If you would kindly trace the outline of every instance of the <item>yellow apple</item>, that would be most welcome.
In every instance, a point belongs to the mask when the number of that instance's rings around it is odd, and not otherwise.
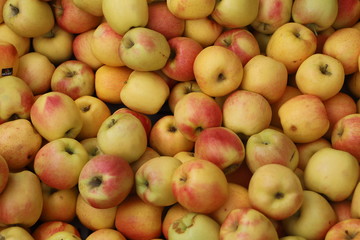
[[[203,0],[169,0],[165,2],[167,2],[167,6],[170,12],[175,16],[182,19],[197,19],[207,17],[213,12],[216,2],[215,0],[209,0],[211,1]]]

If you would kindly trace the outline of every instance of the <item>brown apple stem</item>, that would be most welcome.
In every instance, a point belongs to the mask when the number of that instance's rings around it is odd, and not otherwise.
[[[324,64],[326,65],[321,65],[320,68],[321,73],[325,75],[331,75],[331,73],[332,72],[328,71],[328,64]]]
[[[318,36],[317,27],[318,26],[314,23],[309,23],[311,24],[306,24],[307,27],[312,31],[313,31],[316,36]]]
[[[11,4],[10,5],[11,11],[13,16],[17,16],[15,15],[19,14],[20,11],[19,8]]]

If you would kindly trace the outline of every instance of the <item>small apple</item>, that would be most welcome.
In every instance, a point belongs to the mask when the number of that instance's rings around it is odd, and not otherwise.
[[[0,231],[0,237],[4,239],[15,239],[30,240],[34,240],[30,232],[27,228],[19,226],[8,226],[1,230]]]
[[[335,21],[332,26],[336,29],[344,28],[353,26],[360,18],[360,5],[359,1],[353,0],[338,0],[338,13],[336,18]]]

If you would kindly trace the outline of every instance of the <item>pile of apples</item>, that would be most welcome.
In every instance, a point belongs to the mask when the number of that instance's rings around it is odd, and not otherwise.
[[[153,240],[157,239],[180,240],[354,240],[360,238],[360,0],[75,0],[0,0],[0,239],[43,240]]]

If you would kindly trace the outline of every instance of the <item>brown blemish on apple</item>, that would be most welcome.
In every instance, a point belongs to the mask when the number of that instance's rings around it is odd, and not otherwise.
[[[294,131],[293,132],[297,131],[297,127],[295,125],[291,125],[290,127],[290,131]]]

